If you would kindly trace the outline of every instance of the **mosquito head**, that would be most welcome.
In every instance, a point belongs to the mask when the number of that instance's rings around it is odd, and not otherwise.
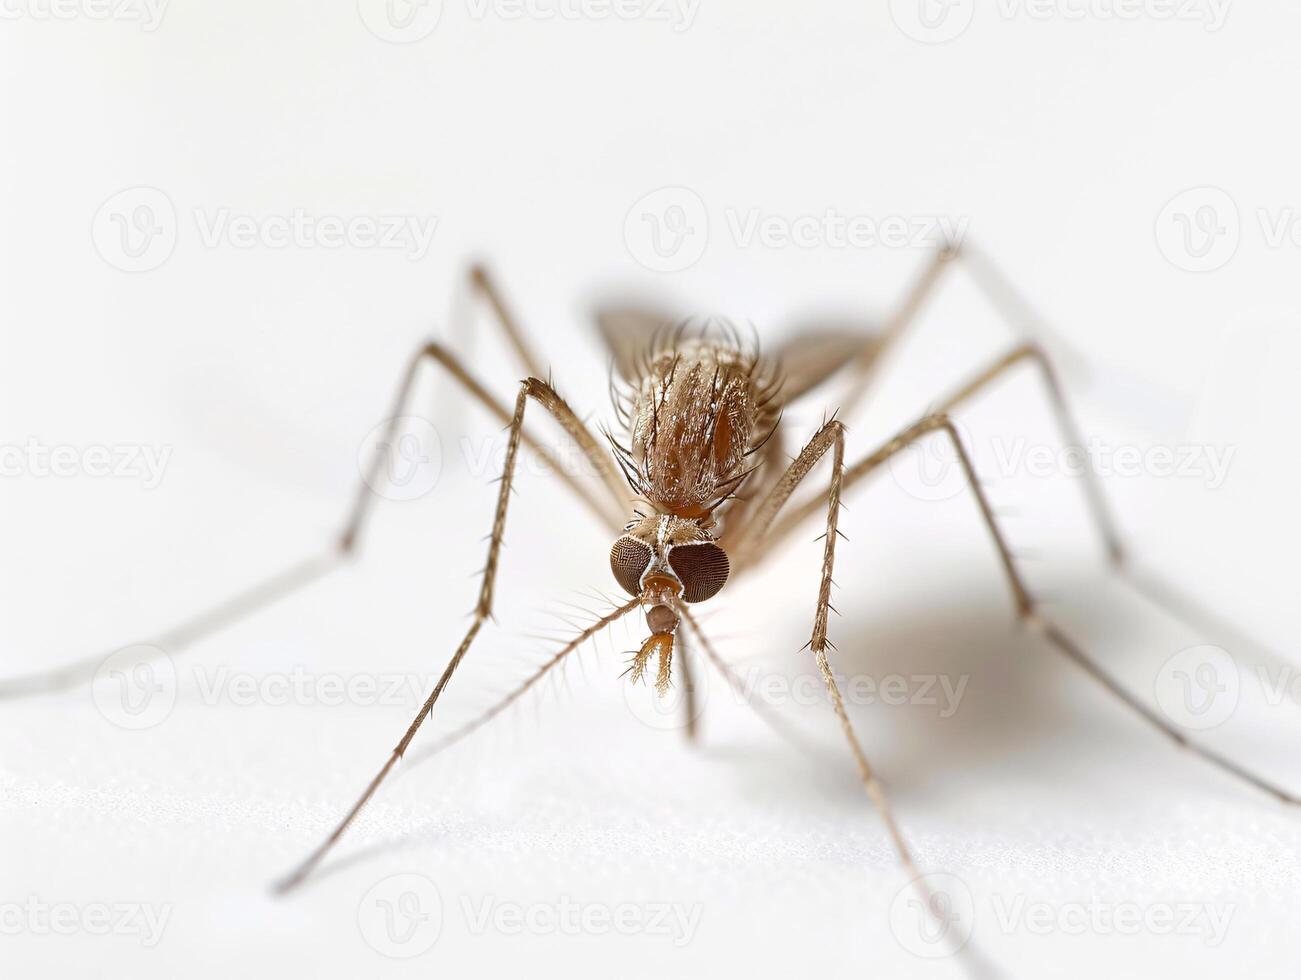
[[[660,665],[657,687],[662,695],[667,688],[674,638],[680,619],[675,607],[677,602],[701,602],[717,594],[726,582],[730,568],[727,554],[714,540],[712,522],[664,515],[641,517],[629,523],[611,548],[610,561],[614,577],[628,593],[641,599],[650,635],[634,659],[633,680],[639,679],[651,656],[658,655]]]

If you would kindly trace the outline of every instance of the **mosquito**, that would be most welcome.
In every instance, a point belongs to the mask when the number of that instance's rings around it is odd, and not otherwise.
[[[828,632],[842,499],[895,457],[924,439],[948,441],[997,555],[1018,620],[1144,720],[1203,760],[1291,805],[1301,800],[1242,766],[1193,742],[1121,684],[1045,614],[1016,562],[953,420],[955,413],[1022,365],[1037,371],[1062,440],[1073,450],[1084,446],[1053,364],[1039,342],[1023,341],[974,372],[966,383],[934,402],[932,410],[862,457],[846,462],[847,427],[834,412],[791,458],[782,409],[842,375],[850,382],[839,405],[846,412],[863,398],[950,269],[961,264],[1004,319],[1021,332],[1037,323],[1005,276],[966,243],[937,249],[882,329],[869,335],[853,330],[808,330],[769,353],[728,325],[666,326],[663,314],[637,306],[606,309],[596,317],[612,362],[612,393],[620,430],[593,431],[556,391],[491,275],[480,265],[470,269],[470,288],[486,302],[525,373],[512,406],[498,400],[447,345],[435,341],[420,346],[402,377],[384,434],[332,551],[272,579],[167,634],[174,648],[215,631],[301,586],[359,548],[385,461],[381,446],[395,445],[417,381],[426,365],[438,366],[468,395],[508,427],[507,445],[478,596],[469,626],[431,692],[377,772],[323,842],[274,886],[282,895],[298,887],[337,844],[407,751],[437,706],[494,610],[495,588],[521,444],[547,459],[577,503],[589,509],[612,534],[609,571],[627,597],[576,634],[499,702],[434,746],[442,749],[495,718],[582,645],[616,622],[641,611],[647,635],[626,671],[634,682],[654,671],[655,688],[662,697],[679,667],[691,737],[694,733],[693,682],[686,658],[673,656],[681,634],[688,634],[713,666],[735,685],[736,677],[703,630],[694,608],[759,569],[780,545],[816,518],[822,519],[822,559],[808,648],[862,785],[910,879],[926,897],[922,878],[887,796],[849,717],[831,662]],[[1134,573],[1094,471],[1080,468],[1085,503],[1112,569],[1185,619],[1225,629],[1187,599]],[[596,469],[596,487],[576,479],[524,425],[530,405],[550,416]],[[69,686],[99,662],[95,657],[56,672],[6,683],[0,695]],[[798,503],[792,498],[829,455],[830,477]]]

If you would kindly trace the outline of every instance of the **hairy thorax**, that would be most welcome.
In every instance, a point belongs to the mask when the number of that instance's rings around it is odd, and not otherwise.
[[[637,490],[660,512],[690,519],[708,516],[736,490],[748,473],[747,457],[771,426],[771,409],[768,403],[770,383],[757,357],[724,343],[693,338],[650,355],[631,389],[629,458]]]

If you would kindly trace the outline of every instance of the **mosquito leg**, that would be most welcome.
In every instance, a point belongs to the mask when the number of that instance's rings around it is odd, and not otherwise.
[[[481,293],[492,309],[496,319],[528,375],[534,377],[543,377],[547,372],[525,338],[524,332],[505,301],[503,293],[485,266],[481,264],[476,264],[470,268],[469,276],[472,287]]]
[[[1051,408],[1061,435],[1070,450],[1083,454],[1085,450],[1084,440],[1070,410],[1061,384],[1048,357],[1037,343],[1025,343],[1014,348],[945,399],[933,410],[937,414],[950,414],[1022,363],[1028,363],[1036,367],[1047,391]],[[1118,567],[1124,563],[1126,552],[1096,473],[1086,460],[1081,468],[1082,486],[1090,513],[1111,562]]]
[[[436,704],[476,638],[483,624],[492,614],[494,590],[507,513],[523,431],[525,409],[531,398],[560,420],[559,407],[565,404],[549,385],[531,377],[522,383],[510,423],[508,444],[479,595],[470,625],[435,686],[394,749],[353,806],[322,844],[305,859],[300,866],[278,884],[276,890],[283,894],[299,884],[342,836],[403,755],[426,718],[431,716]],[[640,601],[634,599],[617,611],[620,616],[636,607]]]
[[[697,743],[699,736],[699,728],[696,704],[696,691],[694,677],[685,646],[680,644],[676,660],[676,664],[682,675],[684,694],[685,725],[684,732],[689,743]]]
[[[877,778],[857,737],[844,705],[842,695],[827,658],[827,626],[839,517],[844,455],[844,424],[834,419],[825,423],[808,443],[767,495],[756,507],[752,521],[745,527],[739,549],[738,564],[745,562],[762,544],[763,534],[794,491],[828,451],[832,451],[832,474],[827,503],[827,514],[821,580],[812,636],[809,644],[845,737],[857,765],[861,782],[886,827],[901,863],[913,881],[920,877],[910,851],[897,823],[884,788]]]
[[[272,604],[321,577],[337,565],[338,555],[352,553],[359,540],[375,497],[370,487],[377,485],[383,463],[382,453],[376,452],[365,479],[361,481],[345,529],[338,540],[338,551],[309,559],[197,615],[151,641],[162,650],[174,655],[186,646],[231,625]],[[610,491],[608,504],[579,482],[559,458],[527,432],[520,434],[523,442],[547,461],[549,467],[584,504],[612,529],[620,528],[625,518],[623,508],[629,494],[610,457],[568,405],[549,385],[536,396],[547,401],[547,409],[602,474]],[[427,360],[442,366],[469,394],[506,425],[512,420],[508,410],[465,369],[457,357],[439,343],[429,343],[419,350],[405,373],[382,441],[391,443],[398,434],[399,420],[409,400],[421,365]],[[50,671],[0,681],[0,699],[64,689],[91,679],[104,657],[96,655]]]
[[[481,294],[493,311],[496,320],[528,376],[540,378],[550,375],[527,340],[525,332],[505,299],[504,292],[486,266],[480,263],[472,266],[469,275],[471,286]],[[566,428],[582,448],[611,492],[616,505],[619,509],[618,520],[620,525],[624,519],[623,509],[629,500],[628,488],[610,457],[594,439],[587,438],[587,429],[575,416],[572,429],[567,423]]]
[[[917,321],[920,313],[952,267],[961,266],[1002,319],[1015,330],[1032,338],[1041,338],[1049,331],[1001,270],[981,251],[964,241],[947,241],[938,247],[881,332],[869,338],[851,364],[852,383],[841,399],[841,412],[847,416],[855,409],[883,369],[889,354]]]
[[[904,430],[892,440],[845,472],[843,484],[848,487],[851,474],[860,477],[875,469],[916,441],[934,433],[942,433],[953,445],[984,522],[994,543],[1012,595],[1018,616],[1056,649],[1082,669],[1132,711],[1172,739],[1175,743],[1229,774],[1291,804],[1301,803],[1301,799],[1226,758],[1189,740],[1186,735],[1140,701],[1056,625],[1043,616],[1018,569],[989,502],[977,479],[973,464],[951,420],[947,415],[940,414],[926,417]],[[829,607],[829,563],[834,551],[835,522],[833,518],[829,522],[822,589],[812,645],[816,654],[820,635],[825,639],[826,611]],[[827,498],[829,508],[833,513],[839,502],[840,480],[833,475],[833,487]]]
[[[1280,659],[1243,630],[1206,609],[1204,605],[1154,574],[1137,568],[1122,540],[1095,471],[1085,457],[1082,469],[1083,489],[1088,506],[1113,568],[1148,601],[1204,634],[1219,637],[1236,648],[1261,650],[1275,660]],[[1084,455],[1084,441],[1074,419],[1055,367],[1039,344],[1031,342],[1018,346],[940,404],[934,411],[951,412],[1019,363],[1027,361],[1039,369],[1061,436],[1069,447]],[[1027,331],[1043,333],[1042,321],[1003,273],[983,253],[964,245],[960,254],[966,266],[987,297],[1009,322],[1017,324]]]
[[[609,503],[602,502],[574,477],[556,456],[527,432],[521,433],[524,443],[544,458],[552,469],[576,495],[606,524],[617,529],[625,519],[623,509],[629,494],[609,455],[567,404],[547,385],[545,394],[551,413],[601,474],[609,490]],[[510,423],[511,417],[505,406],[468,372],[455,355],[441,344],[435,342],[423,345],[410,362],[396,396],[381,444],[393,442],[422,365],[427,361],[440,365],[475,399],[504,424]],[[359,483],[356,498],[339,541],[340,550],[351,552],[358,543],[375,497],[371,489],[379,480],[384,461],[382,452],[377,451],[371,461],[365,478]]]
[[[192,644],[249,616],[317,580],[339,565],[339,555],[334,550],[299,563],[251,587],[155,637],[150,643],[162,653],[176,655]],[[107,654],[98,654],[48,671],[0,681],[0,699],[63,690],[91,681]]]
[[[560,466],[551,452],[538,444],[528,433],[524,434],[525,445],[542,456],[569,487],[598,517],[614,528],[621,526],[628,497],[627,488],[608,455],[586,427],[562,400],[565,418],[559,421],[594,465],[612,496],[614,508],[610,511]],[[382,443],[391,443],[423,362],[430,360],[440,364],[481,404],[506,425],[510,418],[506,407],[469,374],[455,354],[439,343],[430,343],[422,348],[411,361],[398,391]],[[476,262],[469,270],[468,277],[472,290],[487,302],[499,326],[528,376],[541,378],[547,374],[506,301],[503,292],[485,265]],[[370,466],[367,479],[362,481],[340,542],[341,551],[350,552],[359,539],[374,496],[369,491],[378,476],[383,461],[378,451]]]
[[[628,612],[635,606],[635,602],[617,608],[593,623],[578,636],[555,653],[497,702],[470,721],[438,739],[427,747],[411,754],[404,761],[407,770],[458,743],[483,727],[514,704],[575,649],[598,632]],[[763,702],[751,700],[734,669],[721,658],[685,604],[677,603],[676,608],[704,652],[707,659],[726,680],[738,698],[745,703],[780,736],[802,751],[810,752],[811,748]],[[693,709],[688,717],[696,717]]]
[[[880,333],[867,338],[858,355],[850,361],[849,368],[853,380],[841,399],[841,411],[847,415],[852,413],[879,374],[885,359],[911,327],[959,253],[957,244],[945,243],[933,253],[926,265]]]
[[[1013,348],[938,403],[933,413],[941,415],[950,414],[987,389],[1019,365],[1027,363],[1036,367],[1044,383],[1060,433],[1069,448],[1082,453],[1084,449],[1084,440],[1072,415],[1062,387],[1048,358],[1039,344],[1025,343]],[[1117,567],[1122,567],[1126,554],[1120,535],[1096,474],[1089,465],[1081,466],[1084,493],[1090,514],[1110,561]],[[773,529],[771,537],[774,543],[784,539],[802,522],[821,512],[826,498],[822,496],[802,503],[787,511]],[[874,454],[851,468],[845,473],[845,487],[851,487],[879,464]]]
[[[1150,602],[1207,635],[1222,637],[1236,648],[1266,650],[1263,645],[1236,626],[1207,611],[1202,605],[1160,579],[1136,567],[1124,543],[1096,472],[1085,458],[1080,471],[1085,502],[1110,564],[1118,574]],[[1044,350],[1037,343],[1024,343],[1013,348],[937,404],[936,412],[953,413],[1023,363],[1035,367],[1048,394],[1050,406],[1061,436],[1068,447],[1083,455],[1085,444],[1056,371]],[[770,533],[774,543],[785,538],[801,523],[821,510],[822,499],[814,499],[790,509]],[[874,468],[871,458],[846,471],[846,486],[851,486]]]
[[[640,599],[622,604],[597,619],[547,659],[520,683],[497,702],[477,716],[406,759],[406,767],[409,768],[447,749],[466,738],[508,709],[527,693],[548,673],[584,643],[605,628],[636,608]]]
[[[675,600],[674,607],[705,653],[707,659],[725,679],[739,700],[756,713],[775,733],[801,751],[812,752],[810,745],[801,737],[768,705],[762,701],[752,699],[747,692],[743,683],[731,665],[722,659],[686,604]]]

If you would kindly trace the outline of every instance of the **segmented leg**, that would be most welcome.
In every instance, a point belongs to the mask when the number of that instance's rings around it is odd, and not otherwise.
[[[688,741],[694,743],[699,739],[699,721],[697,716],[695,680],[685,645],[679,642],[676,660],[676,665],[681,673],[684,692],[684,699],[685,721],[684,732]]]
[[[509,503],[523,431],[525,409],[530,399],[535,400],[564,426],[563,401],[549,385],[531,377],[522,383],[510,423],[508,444],[478,600],[468,629],[432,691],[383,765],[353,806],[322,844],[306,858],[302,864],[277,885],[277,892],[286,892],[300,883],[343,835],[392,769],[402,757],[426,718],[431,716],[434,708],[477,636],[483,624],[492,614],[494,590]],[[614,619],[639,605],[636,599],[617,609]]]
[[[1083,452],[1084,442],[1067,403],[1063,389],[1047,356],[1038,344],[1024,343],[1011,349],[938,403],[935,414],[950,415],[1020,364],[1029,363],[1037,369],[1048,392],[1053,412],[1061,435],[1068,448]],[[1081,468],[1082,486],[1091,517],[1109,559],[1118,567],[1124,562],[1126,552],[1096,473],[1087,465]],[[827,497],[822,495],[792,506],[773,527],[768,537],[773,547],[785,539],[801,524],[822,511]],[[850,488],[879,465],[878,453],[868,457],[848,469],[845,474],[845,487]]]
[[[831,700],[845,738],[857,764],[860,780],[886,827],[902,865],[914,881],[920,877],[910,851],[895,818],[885,791],[875,774],[856,734],[826,655],[828,618],[840,504],[844,454],[844,424],[834,419],[823,425],[791,464],[769,493],[756,507],[753,518],[744,531],[740,551],[742,557],[764,547],[764,533],[790,496],[828,451],[832,450],[832,473],[827,501],[827,517],[821,580],[812,636],[809,645]]]
[[[849,486],[849,474],[864,476],[913,443],[933,433],[941,433],[951,442],[998,554],[1019,618],[1100,684],[1128,708],[1184,748],[1223,771],[1290,804],[1300,803],[1301,799],[1234,762],[1194,742],[1133,695],[1065,633],[1042,615],[1016,564],[990,504],[977,479],[974,466],[950,418],[942,413],[922,418],[841,476],[839,451],[835,459],[831,490],[827,496],[828,518],[821,583],[811,646],[815,654],[825,648],[836,534],[836,518],[842,486]],[[802,479],[816,460],[803,457],[817,447],[819,437],[837,423],[829,423],[790,469]],[[784,483],[776,489],[784,492],[783,501],[794,488]],[[828,677],[821,658],[818,665]],[[759,513],[776,513],[768,507]],[[766,526],[756,531],[761,538]]]
[[[916,321],[921,310],[934,292],[959,251],[957,244],[946,243],[934,253],[919,277],[906,294],[903,301],[880,333],[868,339],[859,354],[850,364],[853,381],[841,400],[842,411],[848,416],[854,410],[881,370],[886,357]]]
[[[561,663],[584,643],[611,624],[636,609],[641,600],[633,599],[598,618],[548,658],[521,682],[493,705],[466,723],[441,737],[425,748],[406,758],[406,768],[410,768],[417,764],[442,752],[473,734],[516,703],[548,673]]]
[[[601,474],[609,490],[609,502],[598,500],[553,453],[527,432],[521,433],[524,444],[547,460],[549,466],[574,494],[600,519],[613,529],[621,527],[625,519],[624,507],[630,492],[617,472],[608,453],[560,396],[547,385],[545,398],[553,399],[548,410]],[[511,417],[505,406],[468,372],[456,355],[439,343],[432,342],[422,346],[411,360],[398,390],[381,444],[392,444],[398,433],[402,418],[422,365],[427,361],[440,365],[475,399],[504,424],[510,423]],[[376,450],[366,475],[359,485],[355,501],[339,541],[340,549],[349,553],[357,544],[375,499],[372,488],[379,480],[384,461],[383,452]]]
[[[920,314],[951,269],[959,265],[966,270],[977,287],[1006,323],[1015,330],[1036,340],[1047,334],[1047,329],[997,266],[984,254],[965,242],[950,241],[943,244],[934,253],[882,331],[865,339],[861,350],[851,363],[851,384],[840,400],[841,410],[848,417],[886,366],[892,351],[918,321]]]
[[[484,298],[493,310],[496,320],[529,376],[542,378],[546,373],[544,367],[527,341],[524,333],[508,306],[500,289],[486,267],[481,264],[476,264],[470,268],[469,276],[471,284]]]
[[[325,553],[314,556],[247,589],[190,618],[148,642],[162,654],[177,655],[194,643],[248,617],[316,581],[340,565],[340,555],[334,548]],[[62,690],[90,682],[109,653],[100,653],[48,671],[6,679],[0,683],[0,699]]]
[[[203,611],[148,642],[174,656],[193,643],[250,616],[310,584],[338,566],[340,554],[350,554],[357,545],[374,499],[370,489],[378,477],[383,456],[377,452],[358,491],[336,549],[299,563]],[[630,493],[607,452],[570,408],[556,396],[553,414],[595,466],[608,492],[608,502],[597,498],[569,472],[558,458],[526,432],[522,439],[544,459],[565,484],[612,530],[622,526]],[[510,412],[465,370],[456,356],[439,343],[423,345],[411,361],[397,394],[384,440],[392,444],[400,417],[407,405],[421,364],[428,360],[440,364],[466,390],[504,424],[510,422]],[[48,671],[0,681],[0,699],[64,689],[89,681],[106,655],[94,655]],[[483,266],[474,266],[469,275],[471,286],[488,302],[503,333],[530,375],[542,375],[540,364],[492,277]]]

